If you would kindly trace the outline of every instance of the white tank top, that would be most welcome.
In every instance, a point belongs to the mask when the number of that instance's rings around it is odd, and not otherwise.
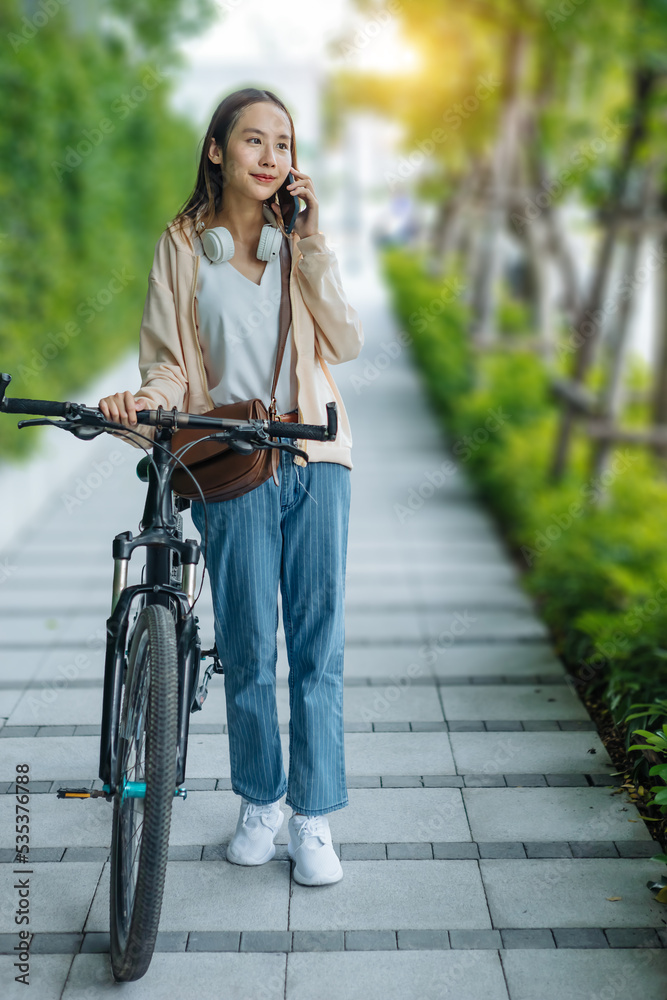
[[[204,253],[200,237],[196,236],[193,247],[200,259],[195,300],[195,310],[210,395],[216,406],[260,397],[268,410],[278,345],[281,286],[280,255],[267,263],[259,285],[239,272],[229,261],[212,264]],[[277,413],[285,413],[297,408],[296,356],[293,346],[293,330],[290,324],[276,391]]]

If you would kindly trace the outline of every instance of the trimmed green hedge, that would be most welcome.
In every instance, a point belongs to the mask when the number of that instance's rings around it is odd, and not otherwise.
[[[576,435],[566,476],[556,485],[547,477],[554,449],[560,410],[550,393],[545,363],[531,353],[483,354],[474,363],[468,347],[466,309],[456,300],[434,314],[432,307],[444,286],[424,273],[424,259],[396,246],[384,250],[383,265],[396,315],[412,336],[412,348],[430,397],[436,406],[457,455],[457,444],[480,440],[476,447],[458,449],[481,496],[492,509],[525,569],[524,583],[556,638],[557,646],[582,692],[602,696],[609,705],[615,722],[621,722],[632,702],[656,702],[667,692],[667,483],[653,457],[641,449],[618,448],[612,453],[609,470],[601,479],[592,478],[588,470],[590,448],[583,435]],[[629,731],[626,746],[636,741]]]
[[[175,115],[168,106],[170,84],[158,64],[137,62],[118,42],[94,33],[69,33],[67,8],[60,11],[30,39],[19,38],[14,52],[6,38],[18,31],[25,8],[18,0],[10,0],[0,15],[0,27],[7,51],[0,64],[0,196],[3,205],[0,226],[0,368],[14,377],[8,394],[33,398],[76,399],[76,393],[137,342],[155,244],[163,228],[187,196],[194,180],[196,136],[190,123]],[[13,457],[28,453],[37,440],[33,431],[16,432],[16,419],[5,415],[0,422],[0,457]]]

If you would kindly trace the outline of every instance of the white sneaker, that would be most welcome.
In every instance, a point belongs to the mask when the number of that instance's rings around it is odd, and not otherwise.
[[[342,867],[333,847],[328,819],[324,814],[308,817],[293,813],[288,822],[290,841],[288,845],[288,854],[295,862],[294,877],[297,882],[303,885],[320,885],[334,883],[343,878]]]
[[[279,801],[268,805],[257,805],[242,799],[239,816],[235,833],[228,845],[226,853],[227,860],[235,864],[246,865],[258,865],[269,861],[275,854],[274,838],[278,834],[284,819],[284,813],[279,809]]]

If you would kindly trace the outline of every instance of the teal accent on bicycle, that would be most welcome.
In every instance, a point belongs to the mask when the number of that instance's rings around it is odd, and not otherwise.
[[[130,798],[145,798],[146,792],[146,782],[124,781],[122,789],[121,799]]]
[[[126,781],[123,790],[122,798],[144,798],[146,793],[146,782],[136,782]],[[174,793],[175,797],[187,798],[187,789],[183,787],[176,787]],[[111,790],[109,785],[106,784],[102,786],[105,793],[110,794]]]

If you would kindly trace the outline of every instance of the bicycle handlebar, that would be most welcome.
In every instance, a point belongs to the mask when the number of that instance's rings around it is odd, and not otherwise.
[[[66,417],[70,415],[70,408],[72,404],[49,401],[14,398],[11,399],[5,398],[0,408],[4,412],[18,414],[23,414],[58,417]]]
[[[183,412],[176,409],[166,410],[160,406],[155,410],[138,410],[136,414],[138,424],[176,429],[186,428],[225,431],[262,430],[271,437],[284,437],[327,441],[335,439],[337,432],[337,404],[333,401],[327,404],[327,425],[303,424],[258,419],[248,420],[229,418],[218,418]],[[106,422],[101,410],[76,403],[14,398],[6,398],[5,391],[12,377],[5,373],[0,373],[0,412],[72,419],[81,425],[100,426]]]

